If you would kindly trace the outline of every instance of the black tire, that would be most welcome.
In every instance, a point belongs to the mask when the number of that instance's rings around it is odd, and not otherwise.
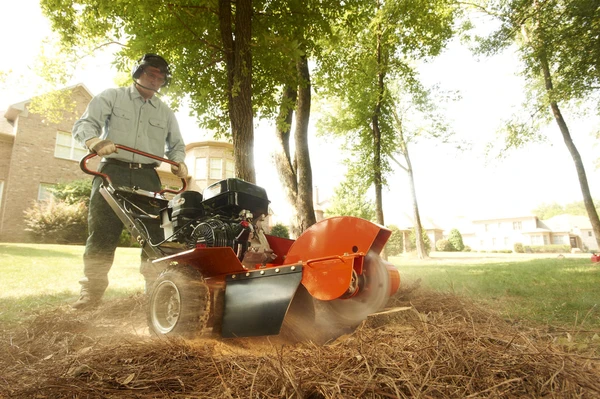
[[[210,310],[210,296],[209,289],[198,271],[188,266],[178,266],[163,271],[154,283],[147,310],[147,321],[151,332],[159,336],[180,336],[186,338],[193,338],[200,334],[208,319]]]
[[[340,298],[329,301],[319,301],[319,308],[323,310],[325,319],[332,323],[342,327],[355,327],[361,322],[366,319],[368,315],[376,312],[382,310],[385,306],[389,298],[390,286],[390,281],[386,263],[379,255],[372,254],[368,254],[365,260],[365,265],[361,283],[359,284],[360,290],[355,296],[347,299]]]

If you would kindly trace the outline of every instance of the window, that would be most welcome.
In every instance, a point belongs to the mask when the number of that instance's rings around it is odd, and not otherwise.
[[[484,224],[484,228],[485,232],[488,232],[489,230],[489,226],[488,224]]]
[[[232,160],[226,160],[226,167],[225,178],[231,178],[235,177],[234,161]]]
[[[590,231],[588,231],[588,237],[592,237],[592,232]],[[1,191],[0,189],[0,193],[1,195]]]
[[[195,160],[195,168],[194,175],[196,180],[205,180],[207,177],[207,165],[206,158],[204,157],[197,157]]]
[[[520,221],[517,221],[513,222],[513,230],[522,230],[522,222]]]
[[[38,194],[38,198],[36,198],[40,201],[47,200],[53,197],[53,193],[50,189],[54,187],[56,185],[46,183],[42,183],[39,185]]]
[[[552,240],[552,244],[557,245],[564,245],[569,244],[569,241],[566,235],[553,235]]]
[[[58,158],[68,159],[73,160],[79,160],[87,154],[87,150],[76,143],[74,139],[71,134],[66,132],[58,131],[56,139],[55,151],[54,156]]]
[[[211,158],[210,161],[210,171],[209,178],[212,179],[222,179],[223,174],[222,173],[222,159],[218,158]]]
[[[496,237],[492,238],[492,247],[496,247],[496,238],[494,238]]]
[[[542,235],[532,235],[531,238],[531,245],[544,245],[544,239]]]
[[[505,247],[509,247],[510,245],[509,239],[508,237],[504,237],[504,245]]]

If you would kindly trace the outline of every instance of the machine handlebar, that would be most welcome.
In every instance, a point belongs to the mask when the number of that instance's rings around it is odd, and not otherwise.
[[[94,176],[98,176],[102,178],[106,185],[112,185],[112,183],[109,176],[103,173],[89,169],[87,165],[87,162],[98,155],[95,153],[90,153],[83,157],[80,161],[80,167],[83,172],[90,175]],[[133,148],[118,144],[116,144],[115,147],[123,150],[154,159],[161,162],[165,162],[173,165],[178,166],[177,162],[150,154]],[[181,178],[182,186],[179,190],[164,189],[157,193],[159,195],[166,193],[178,194],[186,190],[187,186],[187,181],[183,178]]]

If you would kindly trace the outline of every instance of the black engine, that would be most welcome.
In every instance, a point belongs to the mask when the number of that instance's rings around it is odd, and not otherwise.
[[[169,203],[162,218],[162,226],[168,241],[183,244],[188,248],[203,247],[231,247],[241,260],[248,247],[251,234],[255,229],[254,223],[256,218],[267,215],[269,202],[266,192],[263,188],[239,179],[230,178],[218,182],[208,187],[201,193],[193,191],[186,191],[176,195]]]

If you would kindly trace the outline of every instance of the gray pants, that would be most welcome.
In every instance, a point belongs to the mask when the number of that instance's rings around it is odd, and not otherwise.
[[[87,240],[83,257],[85,277],[80,280],[82,291],[87,291],[92,297],[101,298],[109,283],[108,273],[112,266],[115,252],[124,225],[106,201],[99,190],[103,180],[99,177],[95,177],[93,181],[89,207],[88,222],[89,235]],[[161,186],[159,177],[155,169],[130,169],[124,165],[101,163],[98,170],[109,176],[114,187],[124,186],[135,187],[145,190],[155,192],[160,191]],[[153,241],[161,239],[162,233],[158,225],[148,226]],[[142,252],[141,273],[146,274],[144,268],[150,272],[152,268],[147,266],[147,256]]]

